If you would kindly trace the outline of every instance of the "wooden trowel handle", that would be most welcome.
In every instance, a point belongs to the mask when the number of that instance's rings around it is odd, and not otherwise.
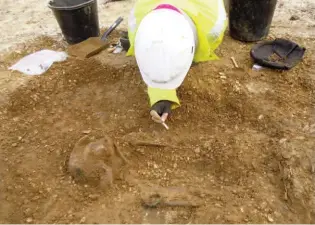
[[[102,41],[105,41],[110,34],[111,34],[114,29],[115,31],[115,29],[123,20],[122,16],[121,18],[120,16],[105,32],[101,38]]]

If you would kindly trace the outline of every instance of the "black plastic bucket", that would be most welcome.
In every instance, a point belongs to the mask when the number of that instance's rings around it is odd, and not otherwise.
[[[252,42],[261,40],[266,37],[269,33],[270,27],[273,17],[277,1],[278,0],[230,0],[229,9],[229,23],[230,35],[235,39],[242,41],[248,42]]]
[[[100,34],[99,22],[98,15],[97,0],[53,0],[48,3],[48,7],[51,8],[66,40],[70,44],[75,44],[83,41],[91,37],[98,37]]]

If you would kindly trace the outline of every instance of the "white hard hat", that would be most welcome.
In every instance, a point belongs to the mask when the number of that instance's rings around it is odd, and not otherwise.
[[[195,52],[196,43],[194,31],[191,25],[183,15],[173,10],[167,9],[159,9],[151,12],[144,17],[139,26],[135,39],[135,56],[140,72],[145,83],[150,87],[164,89],[175,89],[179,87],[185,78],[189,70],[193,60]]]

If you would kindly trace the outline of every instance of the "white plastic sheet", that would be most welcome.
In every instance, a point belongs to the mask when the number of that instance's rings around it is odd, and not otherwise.
[[[64,52],[58,52],[50,50],[42,50],[37,52],[36,52],[25,57],[20,60],[15,64],[8,69],[13,70],[14,70],[18,71],[27,75],[40,75],[46,72],[51,66],[54,62],[58,62],[65,61],[67,58],[67,54]]]

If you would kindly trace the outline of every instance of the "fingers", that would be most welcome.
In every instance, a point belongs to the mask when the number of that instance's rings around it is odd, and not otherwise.
[[[150,113],[151,116],[153,121],[157,123],[164,123],[167,119],[169,114],[167,113],[163,113],[162,117],[161,118],[155,110],[151,110]]]
[[[151,110],[150,113],[151,116],[153,121],[157,123],[162,123],[163,122],[161,118],[158,113],[154,110]]]
[[[161,117],[162,121],[165,122],[167,120],[169,113],[163,113],[163,115]]]
[[[157,119],[161,119],[159,115],[155,110],[151,110],[150,113],[151,117]]]
[[[160,119],[159,119],[152,117],[152,120],[157,123],[162,123],[164,122]]]

